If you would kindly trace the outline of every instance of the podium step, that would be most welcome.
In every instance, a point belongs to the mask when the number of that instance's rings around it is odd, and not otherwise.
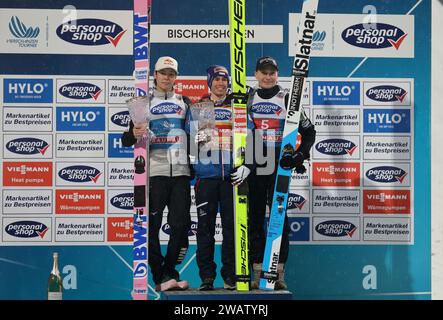
[[[235,291],[237,290],[232,291],[223,289],[217,289],[210,291],[200,291],[197,289],[190,289],[182,291],[166,291],[161,293],[161,300],[292,300],[292,292],[283,290],[276,291],[258,290],[254,290],[245,292]]]

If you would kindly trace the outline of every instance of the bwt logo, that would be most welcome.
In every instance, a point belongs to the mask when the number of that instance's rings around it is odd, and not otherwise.
[[[320,223],[316,225],[315,230],[318,233],[324,236],[331,237],[347,237],[352,238],[357,228],[353,223],[347,221],[337,220],[332,220],[326,221]]]
[[[232,114],[231,111],[227,110],[215,109],[215,120],[218,121],[230,121],[231,119]]]
[[[17,16],[13,16],[10,21],[9,24],[9,29],[11,33],[14,37],[23,39],[25,38],[30,39],[38,37],[40,31],[39,27],[31,28],[33,27],[26,27],[23,23]]]
[[[91,99],[97,100],[102,91],[103,90],[96,85],[82,82],[72,83],[61,86],[58,92],[63,96],[67,98],[80,100]]]
[[[98,180],[102,173],[99,169],[88,166],[81,165],[77,166],[70,166],[62,169],[58,172],[58,176],[62,179],[69,182],[84,183],[92,182],[96,184]]]
[[[397,50],[399,49],[402,43],[408,35],[404,31],[397,27],[392,25],[381,23],[375,23],[372,27],[368,27],[363,24],[358,24],[348,27],[342,32],[341,36],[344,41],[353,46],[370,49],[380,49],[393,47]]]
[[[348,140],[342,139],[329,139],[318,142],[315,147],[317,151],[323,154],[328,155],[334,156],[347,155],[352,156],[355,151],[357,147],[353,142]]]
[[[191,237],[196,235],[197,231],[197,226],[198,226],[197,222],[193,221],[191,221],[191,226],[188,232],[188,237]],[[171,233],[171,229],[169,224],[167,223],[162,226],[162,230],[165,234],[170,235]]]
[[[410,132],[410,110],[406,109],[395,109],[397,110],[389,109],[365,109],[364,112],[365,123],[364,124],[364,132]]]
[[[119,209],[126,210],[131,210],[133,209],[134,201],[133,193],[122,193],[124,194],[119,194],[111,198],[110,203],[115,207]]]
[[[125,128],[128,127],[130,120],[129,111],[123,111],[116,113],[111,116],[111,122],[118,126],[125,127]]]
[[[314,91],[313,102],[316,105],[334,104],[341,105],[360,105],[360,83],[358,82],[349,81],[345,82],[314,81],[313,88]]]
[[[36,138],[19,138],[9,141],[6,145],[7,150],[13,153],[24,155],[30,155],[39,154],[44,155],[50,146],[46,141]]]
[[[380,102],[398,102],[402,103],[407,95],[407,91],[402,88],[396,86],[388,85],[382,85],[371,88],[367,90],[366,95],[369,99]]]
[[[288,196],[287,208],[290,209],[296,209],[302,210],[307,200],[302,196],[297,194],[290,193]]]
[[[366,172],[366,177],[371,180],[375,182],[384,183],[391,183],[396,182],[403,183],[403,181],[408,174],[402,169],[397,167],[389,166],[381,166],[377,167],[371,169]]]
[[[59,26],[56,31],[58,37],[67,42],[79,45],[94,46],[111,44],[115,47],[117,46],[123,35],[126,31],[119,25],[113,22],[101,19],[77,19],[79,20],[70,21]]]
[[[15,237],[24,238],[31,238],[40,237],[42,240],[49,229],[46,225],[40,222],[32,221],[16,221],[18,222],[11,223],[5,227],[5,231],[10,235]]]
[[[183,110],[180,106],[176,104],[166,103],[162,103],[158,105],[151,108],[151,113],[156,115],[167,114],[176,114],[180,115],[183,111]]]
[[[4,97],[4,102],[15,103],[23,102],[26,103],[52,103],[52,87],[53,89],[52,79],[4,79],[4,86],[5,90]]]
[[[252,105],[251,110],[253,112],[259,114],[268,114],[266,115],[272,114],[279,115],[282,113],[283,109],[279,106],[275,104],[271,103],[260,103]]]
[[[105,112],[104,107],[57,107],[57,130],[62,131],[101,131],[105,130]]]

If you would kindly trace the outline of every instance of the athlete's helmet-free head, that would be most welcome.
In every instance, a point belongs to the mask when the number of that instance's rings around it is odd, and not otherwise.
[[[230,80],[229,78],[229,74],[227,68],[223,66],[217,65],[213,65],[207,68],[207,82],[209,87],[211,89],[213,80],[218,76],[220,76],[227,79],[228,83],[228,87],[229,85]]]
[[[265,56],[258,59],[256,65],[256,71],[261,70],[265,70],[269,69],[273,70],[278,71],[278,67],[277,63],[275,59],[269,56]]]

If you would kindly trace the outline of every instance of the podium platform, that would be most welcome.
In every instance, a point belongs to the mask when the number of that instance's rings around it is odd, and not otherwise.
[[[222,289],[217,289],[210,291],[200,291],[197,289],[190,289],[182,291],[166,291],[161,293],[161,300],[292,300],[292,294],[290,291],[280,290],[276,291],[258,290],[253,290],[245,292],[242,292],[234,290],[233,291]]]

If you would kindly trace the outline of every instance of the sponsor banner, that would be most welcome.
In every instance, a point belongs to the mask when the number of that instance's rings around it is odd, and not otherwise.
[[[26,217],[2,218],[3,223],[2,242],[51,242],[52,238],[52,223],[51,218],[30,217]]]
[[[161,25],[151,25],[151,43],[229,43],[229,25],[169,25],[163,24]],[[283,43],[283,25],[246,25],[246,43]]]
[[[105,131],[105,107],[57,107],[56,110],[57,131]]]
[[[112,242],[133,242],[133,217],[108,217],[107,222],[107,241]]]
[[[330,136],[332,135],[325,136],[320,135],[316,137],[316,142],[313,149],[313,159],[344,159],[342,160],[352,159],[353,160],[360,159],[360,136]]]
[[[105,236],[104,218],[77,218],[71,217],[73,218],[55,218],[55,242],[104,242]]]
[[[125,107],[112,107],[108,108],[109,115],[108,122],[108,131],[116,131],[120,132],[120,134],[128,128],[129,128],[130,120],[129,112],[127,108]]]
[[[360,133],[360,109],[322,109],[314,108],[313,111],[313,116],[312,121],[315,126],[317,133]]]
[[[53,109],[49,107],[34,107],[30,108],[22,107],[3,107],[3,132],[53,132]]]
[[[310,98],[310,93],[311,81],[308,81],[304,82],[302,98],[301,103],[302,106],[306,106],[311,105]],[[290,93],[291,87],[291,78],[289,77],[282,77],[278,79],[278,84],[283,88],[286,93]],[[249,86],[254,87],[258,81],[254,78],[247,82]]]
[[[310,239],[310,223],[309,218],[301,217],[296,217],[288,216],[289,226],[289,232],[288,236],[290,243],[295,242],[308,242]],[[269,219],[267,218],[266,217],[266,221],[267,225],[269,223]]]
[[[133,97],[135,92],[134,85],[134,79],[108,79],[108,104],[125,104],[127,100]]]
[[[24,189],[16,190],[5,189],[2,191],[3,207],[3,214],[20,214],[22,215],[27,214],[31,215],[40,214],[52,214],[52,190],[42,189],[37,190],[33,189],[29,189],[23,190]]]
[[[411,218],[396,218],[376,217],[372,218],[366,217],[363,220],[363,239],[366,241],[378,241],[401,242],[410,242],[412,238],[412,233]]]
[[[360,219],[357,217],[313,217],[313,225],[312,227],[313,241],[360,241]]]
[[[310,205],[310,200],[309,202],[310,197],[310,193],[308,189],[291,189],[288,196],[287,209],[287,214],[309,213]]]
[[[53,79],[22,78],[4,78],[3,81],[3,103],[53,103]]]
[[[2,21],[0,25],[0,53],[8,53],[61,54],[71,53],[69,54],[132,55],[133,12],[120,10],[75,10],[75,13],[70,13],[71,10],[55,9],[15,9],[2,9]]]
[[[411,144],[411,137],[405,136],[364,136],[363,139],[364,146],[363,147],[363,158],[366,160],[411,160],[412,147]]]
[[[16,158],[25,159],[52,159],[53,155],[53,146],[52,135],[40,135],[36,134],[28,135],[20,134],[22,135],[12,135],[4,134],[3,139],[3,159],[12,159]]]
[[[335,214],[338,212],[341,214],[360,214],[360,190],[348,190],[326,189],[313,189],[313,203],[312,212],[322,214]]]
[[[56,84],[56,102],[59,103],[76,103],[74,104],[83,103],[93,104],[95,103],[104,104],[106,95],[105,84],[105,79],[57,79]]]
[[[364,132],[375,133],[411,133],[411,111],[408,109],[363,109],[364,117]]]
[[[360,163],[356,162],[314,162],[313,165],[313,186],[336,186],[355,187],[360,186]]]
[[[360,105],[360,81],[313,81],[313,105],[329,105],[333,106],[344,105]]]
[[[368,106],[411,106],[411,82],[402,82],[390,81],[388,82],[363,82],[363,105]]]
[[[411,194],[410,190],[363,190],[363,213],[368,214],[411,214]]]
[[[119,134],[109,134],[108,137],[108,158],[133,158],[134,154],[134,148],[132,147],[124,147],[122,143],[121,136],[122,138],[122,133],[117,133]]]
[[[104,186],[105,175],[103,162],[91,163],[84,163],[80,164],[76,162],[56,162],[56,186],[82,186],[86,187],[91,186],[95,187],[100,186]]]
[[[134,170],[132,162],[109,162],[108,165],[108,177],[107,175],[108,186],[113,187],[113,186],[122,187],[133,187],[133,176]]]
[[[56,156],[60,158],[104,158],[105,154],[105,138],[104,134],[78,134],[70,133],[68,134],[56,134]]]
[[[108,189],[108,197],[107,210],[108,214],[133,214],[133,205],[134,201],[133,194],[133,189]]]
[[[3,186],[37,187],[48,186],[52,186],[52,180],[53,162],[9,162],[4,161],[3,164]]]
[[[190,79],[188,78],[184,79],[180,78],[175,81],[174,89],[176,93],[189,98],[193,102],[198,102],[202,96],[206,95],[209,91],[208,85],[206,79]]]
[[[316,23],[315,27],[316,31],[312,36],[312,56],[333,57],[367,57],[414,58],[414,15],[396,15],[376,14],[376,22],[368,22],[368,15],[360,14],[331,14],[317,14]],[[300,14],[289,13],[289,56],[295,56],[296,52],[296,35],[300,18]]]
[[[55,193],[55,214],[80,214],[84,215],[89,214],[104,214],[105,210],[105,190],[86,190],[58,189]]]
[[[162,224],[159,236],[161,244],[167,244],[169,240],[170,234],[170,227],[167,221],[167,213],[163,215]],[[191,226],[188,232],[188,236],[190,244],[196,244],[197,224],[198,219],[196,215],[191,214]],[[216,219],[215,230],[215,240],[216,244],[220,244],[222,241],[222,226],[219,214]]]
[[[364,163],[364,186],[372,186],[395,187],[406,187],[410,186],[410,175],[411,177],[410,164],[408,163],[401,163],[394,162],[390,163]]]
[[[291,172],[291,177],[290,188],[307,187],[311,186],[310,185],[310,166],[306,161],[304,164],[307,170],[304,174],[298,174],[294,171]]]

